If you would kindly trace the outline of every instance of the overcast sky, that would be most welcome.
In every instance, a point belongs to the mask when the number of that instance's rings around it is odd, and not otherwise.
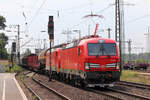
[[[115,25],[115,11],[113,3],[114,4],[115,0],[1,0],[0,7],[0,15],[4,16],[6,18],[7,22],[7,26],[14,25],[18,24],[21,25],[21,31],[26,31],[20,34],[23,39],[21,39],[21,45],[22,45],[27,42],[27,41],[32,40],[28,45],[33,45],[32,48],[34,47],[35,48],[40,46],[40,42],[36,40],[39,39],[47,39],[47,45],[48,43],[48,34],[46,33],[42,33],[39,31],[47,31],[48,16],[50,15],[54,16],[55,30],[55,44],[59,44],[67,41],[66,35],[62,34],[63,32],[68,30],[72,31],[76,29],[81,30],[81,35],[84,36],[89,34],[88,31],[88,27],[90,24],[90,34],[94,34],[95,23],[99,23],[99,30],[98,34],[103,37],[107,39],[107,31],[103,31],[101,30],[106,30],[108,28],[112,28],[111,35],[114,40],[115,32],[114,33]],[[145,33],[147,33],[148,27],[149,25],[150,27],[150,11],[149,7],[150,3],[150,0],[124,0],[125,4],[132,4],[130,5],[126,5],[124,6],[125,18],[125,34],[126,40],[130,39],[134,42],[132,42],[133,47],[144,47],[144,52],[146,49],[146,37]],[[91,12],[95,14],[102,15],[105,17],[103,18],[82,18],[86,15],[90,14]],[[74,32],[74,33],[70,35],[69,39],[77,38],[78,34]],[[7,33],[8,36],[18,35],[15,32],[13,33]],[[5,29],[15,31],[14,27],[10,29],[9,27]],[[140,52],[140,50],[133,50],[133,52]],[[24,50],[29,47],[22,47],[22,50]],[[43,47],[43,42],[41,42],[41,47]],[[24,14],[26,16],[23,16],[23,12]],[[28,23],[27,25],[24,23]]]

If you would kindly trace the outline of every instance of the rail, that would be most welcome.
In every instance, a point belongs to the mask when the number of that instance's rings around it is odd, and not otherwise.
[[[129,92],[119,90],[117,89],[108,88],[108,90],[119,93],[124,94],[129,96],[134,97],[141,100],[150,100],[150,98],[140,95],[128,93]]]
[[[29,86],[25,84],[27,83],[25,83],[23,78],[21,78],[21,80],[24,86],[35,96],[36,96],[36,100],[42,100],[40,97],[32,88],[28,87]],[[30,73],[25,73],[28,74]]]
[[[112,99],[117,100],[121,100],[123,99],[119,97],[108,93],[106,92],[100,91],[93,89],[87,89],[88,91],[93,92],[97,94],[105,95],[106,96]]]
[[[139,88],[146,89],[150,90],[150,85],[143,84],[139,83],[130,82],[124,81],[120,81],[115,84],[130,86]]]
[[[71,100],[71,99],[67,97],[53,89],[45,85],[45,84],[38,80],[32,77],[33,81],[37,82],[36,83],[41,85],[47,89],[55,94],[60,97],[64,100]]]

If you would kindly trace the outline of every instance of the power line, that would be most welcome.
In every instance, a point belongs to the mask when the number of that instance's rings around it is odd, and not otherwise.
[[[26,27],[25,32],[26,32],[31,25],[38,15],[40,11],[40,10],[46,2],[48,0],[44,0],[43,2],[36,12],[31,21],[29,25]]]
[[[38,15],[40,10],[46,2],[48,0],[44,0],[40,7],[39,7],[31,21],[32,22],[28,25],[27,26],[24,33],[26,33],[28,29],[31,25],[35,19]],[[24,44],[21,46],[24,46],[32,41],[32,39],[31,39]]]
[[[147,17],[150,17],[150,15],[144,15],[144,16],[133,19],[128,21],[128,23],[131,23],[136,21],[141,20]]]
[[[108,5],[108,6],[101,10],[95,13],[101,13],[107,10],[112,7],[112,5]]]

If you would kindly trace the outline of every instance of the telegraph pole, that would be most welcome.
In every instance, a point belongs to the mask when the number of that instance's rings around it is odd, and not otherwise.
[[[67,36],[67,42],[68,44],[70,40],[69,39],[70,35],[69,37],[69,34],[72,34],[70,30],[69,29],[68,27],[67,30],[68,31],[64,31],[60,34],[66,34]]]
[[[81,38],[81,30],[73,30],[73,32],[77,32],[79,36],[79,41]]]
[[[127,40],[128,46],[129,58],[130,61],[131,59],[131,42],[132,42],[130,38],[128,42]]]
[[[148,52],[149,54],[150,52],[150,48],[149,44],[150,40],[150,27],[148,27],[147,40]]]
[[[10,28],[13,28],[11,27],[16,28],[17,26],[17,32],[18,36],[17,41],[17,52],[18,64],[20,64],[20,25],[10,25]]]
[[[46,48],[46,39],[44,39],[44,51]]]
[[[20,25],[17,25],[18,29],[18,63],[20,66]]]

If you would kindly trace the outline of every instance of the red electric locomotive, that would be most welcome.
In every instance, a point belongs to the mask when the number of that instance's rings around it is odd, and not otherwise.
[[[79,83],[83,86],[93,87],[97,86],[104,87],[109,86],[113,86],[113,82],[117,81],[120,79],[119,54],[118,47],[115,40],[109,39],[105,39],[98,37],[91,36],[91,37],[86,38],[76,41],[67,44],[60,48],[55,48],[52,53],[51,56],[51,67],[52,75],[54,75],[60,78],[61,79],[67,80],[68,82]],[[49,52],[47,52],[46,57],[46,65],[48,69],[50,69],[49,64]]]
[[[52,47],[51,60],[51,68],[53,72],[53,75],[55,73],[59,73],[60,71],[60,66],[61,58],[60,57],[62,48],[66,46],[66,44],[63,44],[59,45]],[[49,72],[50,68],[50,63],[49,58],[50,60],[50,53],[48,48],[46,52],[45,51],[46,55],[46,58],[45,56],[46,60],[45,58],[46,62],[46,70],[48,70]]]

